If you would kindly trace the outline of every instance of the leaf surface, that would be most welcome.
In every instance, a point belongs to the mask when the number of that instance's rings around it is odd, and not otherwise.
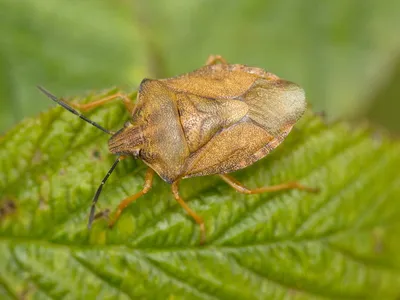
[[[152,190],[127,208],[113,229],[108,229],[106,219],[97,220],[90,232],[86,227],[90,203],[96,189],[114,160],[107,150],[107,136],[61,108],[57,107],[32,119],[26,119],[0,139],[0,295],[1,299],[96,299],[238,299],[283,299],[370,298],[395,299],[399,297],[400,273],[400,222],[400,179],[398,171],[400,166],[400,143],[383,135],[373,134],[369,128],[356,128],[344,123],[325,124],[323,120],[308,111],[282,145],[266,158],[243,170],[233,175],[250,188],[296,180],[321,189],[319,194],[294,191],[247,196],[237,193],[216,176],[194,178],[182,181],[181,194],[191,208],[206,220],[207,245],[199,246],[199,228],[173,199],[169,185],[157,178]],[[127,159],[120,163],[105,186],[99,202],[100,209],[114,209],[123,198],[141,190],[145,167],[141,161]],[[86,114],[92,119],[112,130],[119,129],[128,118],[123,105],[114,103]],[[93,95],[79,101],[88,101],[103,95]]]

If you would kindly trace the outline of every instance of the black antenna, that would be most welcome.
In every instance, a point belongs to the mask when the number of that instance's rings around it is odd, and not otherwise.
[[[95,194],[93,199],[92,202],[89,218],[88,227],[88,229],[90,229],[95,218],[95,207],[98,200],[100,194],[104,185],[108,178],[114,170],[121,159],[121,156],[119,156],[115,161],[106,175],[103,179]]]
[[[78,116],[78,117],[92,125],[106,133],[112,135],[115,133],[106,129],[100,125],[89,119],[77,111],[65,102],[58,98],[42,87],[41,86],[37,86],[38,89],[48,97],[61,106],[72,113]]]

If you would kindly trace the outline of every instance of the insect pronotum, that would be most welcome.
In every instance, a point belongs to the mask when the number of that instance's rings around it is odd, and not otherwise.
[[[229,64],[220,56],[210,56],[205,66],[192,72],[171,78],[157,80],[143,79],[138,90],[136,105],[126,95],[119,93],[85,104],[69,103],[56,97],[42,87],[38,88],[52,100],[90,124],[111,135],[108,143],[110,152],[118,156],[98,188],[93,198],[88,225],[89,229],[95,218],[95,208],[104,184],[119,162],[127,157],[140,158],[148,165],[143,190],[123,200],[108,224],[113,226],[127,206],[151,189],[155,172],[166,182],[172,184],[172,192],[175,199],[196,222],[200,228],[200,242],[204,243],[207,236],[203,219],[186,204],[179,194],[178,185],[181,179],[191,177],[218,174],[223,180],[237,191],[246,194],[255,194],[292,189],[306,190],[312,192],[317,190],[294,182],[253,189],[247,188],[227,174],[246,167],[264,157],[284,140],[306,109],[306,103],[303,89],[296,85],[262,69],[238,64]],[[131,120],[125,123],[124,127],[115,133],[90,120],[76,110],[85,111],[98,107],[115,99],[121,99],[131,116]]]

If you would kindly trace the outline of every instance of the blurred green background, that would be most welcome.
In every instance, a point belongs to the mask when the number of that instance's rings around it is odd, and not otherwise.
[[[23,1],[0,0],[0,134],[25,117],[32,116],[54,104],[39,93],[35,86],[41,84],[59,96],[72,96],[116,86],[129,90],[135,89],[144,77],[166,77],[193,70],[201,66],[209,54],[221,54],[231,62],[262,67],[286,79],[296,82],[305,88],[309,101],[316,111],[325,111],[329,117],[368,118],[396,132],[400,131],[400,123],[397,116],[400,106],[400,1],[342,0],[329,1],[311,0],[285,0],[281,1],[263,0],[232,1],[214,0],[125,1],[107,0],[27,0]]]

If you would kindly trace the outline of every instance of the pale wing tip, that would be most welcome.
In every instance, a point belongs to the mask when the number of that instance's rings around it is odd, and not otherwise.
[[[298,85],[292,82],[288,81],[282,80],[284,87],[284,93],[283,97],[287,111],[296,121],[303,115],[307,107],[306,97],[304,89]]]

